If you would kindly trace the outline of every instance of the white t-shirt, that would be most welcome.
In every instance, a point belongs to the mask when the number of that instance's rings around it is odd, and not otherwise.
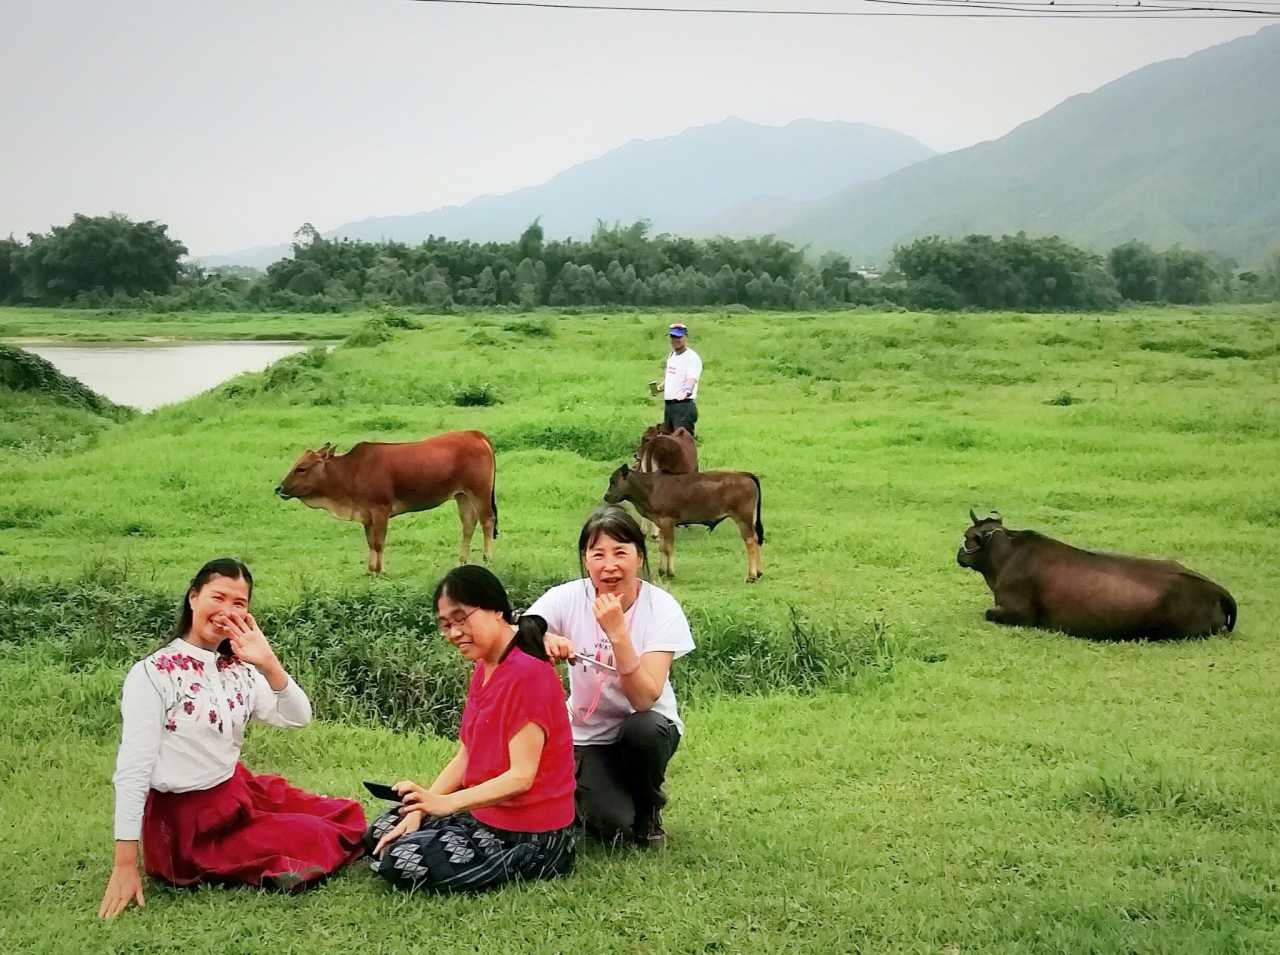
[[[580,662],[570,668],[569,712],[575,745],[602,745],[617,741],[622,720],[635,712],[614,672]],[[611,642],[596,621],[593,610],[596,594],[590,579],[575,580],[550,589],[525,612],[545,618],[549,631],[570,638],[578,655],[617,666]],[[674,596],[642,580],[639,597],[625,615],[633,647],[639,655],[656,651],[672,652],[674,660],[695,649],[688,621]],[[675,696],[669,677],[652,709],[671,720],[683,736],[684,727],[678,715]]]
[[[664,400],[680,400],[686,397],[697,398],[698,384],[702,371],[702,361],[693,349],[687,347],[682,353],[677,353],[673,350],[668,356],[665,375]]]
[[[117,840],[138,840],[148,791],[183,792],[209,789],[231,778],[239,758],[246,724],[250,718],[286,728],[299,728],[311,721],[311,707],[308,698],[291,676],[285,688],[276,693],[256,668],[233,658],[225,658],[179,638],[134,665],[124,683],[121,701],[123,731],[113,780],[116,791],[114,833]]]

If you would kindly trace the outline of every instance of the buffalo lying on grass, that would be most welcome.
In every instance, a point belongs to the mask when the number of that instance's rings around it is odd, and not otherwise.
[[[1238,609],[1228,590],[1176,562],[1093,552],[1079,549],[1032,531],[1006,529],[998,512],[980,519],[970,510],[971,523],[956,558],[959,564],[982,574],[996,601],[986,612],[987,621],[1056,630],[1081,637],[1167,639],[1204,636],[1234,629]]]

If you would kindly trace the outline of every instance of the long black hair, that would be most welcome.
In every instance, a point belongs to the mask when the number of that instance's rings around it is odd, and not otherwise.
[[[248,566],[237,558],[221,557],[209,561],[200,568],[183,592],[177,612],[172,637],[178,638],[186,636],[190,631],[193,621],[193,614],[190,602],[192,592],[199,592],[212,577],[219,576],[235,579],[242,579],[247,583],[250,599],[252,596],[253,578]]]
[[[581,530],[578,542],[580,570],[584,578],[588,576],[585,566],[585,556],[588,549],[594,545],[600,536],[604,535],[621,543],[629,543],[635,546],[641,558],[643,577],[649,577],[649,569],[645,534],[633,516],[621,506],[612,504],[599,507],[588,517]]]
[[[540,616],[523,614],[516,618],[507,593],[500,580],[487,568],[477,565],[462,565],[451,570],[441,579],[434,592],[433,605],[437,607],[442,596],[469,607],[499,612],[504,621],[517,627],[515,637],[504,653],[503,658],[515,647],[532,657],[545,661],[549,660],[544,643],[548,623]]]

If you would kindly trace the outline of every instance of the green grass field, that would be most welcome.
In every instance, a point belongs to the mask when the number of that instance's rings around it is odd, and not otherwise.
[[[459,522],[452,506],[391,521],[383,579],[365,577],[363,531],[271,494],[302,448],[480,427],[496,442],[501,530],[493,568],[522,595],[576,574],[575,533],[643,427],[661,414],[643,385],[658,374],[669,315],[429,317],[385,344],[296,358],[180,405],[125,421],[85,422],[42,440],[36,414],[0,450],[0,744],[0,854],[10,901],[0,918],[3,951],[453,951],[1268,952],[1280,950],[1280,713],[1274,568],[1280,558],[1280,314],[1273,307],[1129,312],[1111,315],[748,314],[687,316],[705,365],[699,432],[702,467],[755,470],[764,486],[764,580],[746,585],[743,545],[731,527],[678,533],[673,591],[691,614],[704,659],[676,666],[689,731],[669,774],[671,849],[659,856],[586,849],[572,878],[464,899],[394,895],[359,865],[299,898],[247,891],[148,889],[148,906],[104,926],[95,915],[110,866],[111,771],[119,729],[115,702],[128,659],[153,644],[186,579],[206,557],[231,552],[250,561],[286,664],[307,678],[322,720],[300,733],[251,730],[245,762],[325,792],[358,795],[362,778],[431,777],[451,747],[413,707],[447,703],[457,669],[414,615],[455,555]],[[970,505],[1082,546],[1177,558],[1228,586],[1241,607],[1234,636],[1166,644],[1090,642],[985,623],[986,585],[954,561]],[[91,314],[0,310],[0,335],[112,336]],[[157,334],[197,338],[259,336],[276,319],[162,316]],[[280,318],[336,338],[368,316]],[[363,697],[395,691],[395,707],[382,710]],[[462,394],[490,396],[490,406],[459,405]]]

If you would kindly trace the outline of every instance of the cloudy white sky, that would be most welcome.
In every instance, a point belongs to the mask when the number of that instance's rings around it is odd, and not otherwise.
[[[394,0],[0,0],[0,66],[5,94],[0,100],[0,235],[44,231],[79,212],[159,219],[197,255],[285,241],[303,220],[325,229],[366,216],[415,212],[536,183],[634,138],[655,138],[732,116],[773,125],[803,117],[871,123],[904,131],[937,149],[950,150],[1002,135],[1068,97],[1097,87],[1148,63],[1192,52],[1262,28],[1261,21],[1140,22],[778,18],[549,11],[449,6]],[[852,8],[854,0],[742,0],[718,5]]]

